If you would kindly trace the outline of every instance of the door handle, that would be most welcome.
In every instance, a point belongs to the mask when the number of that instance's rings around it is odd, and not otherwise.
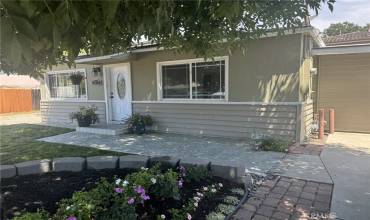
[[[111,92],[110,97],[112,100],[114,98],[113,93],[114,92]]]

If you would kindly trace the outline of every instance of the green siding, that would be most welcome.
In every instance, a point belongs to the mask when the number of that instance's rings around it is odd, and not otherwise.
[[[226,51],[218,55],[222,56],[229,55],[229,101],[242,101],[246,102],[250,101],[259,102],[292,102],[299,101],[299,77],[301,46],[301,34],[278,37],[265,38],[253,41],[247,44],[247,48],[244,55],[240,49],[236,49],[230,56]],[[193,54],[187,53],[178,53],[168,51],[160,51],[143,53],[139,55],[131,62],[133,97],[133,101],[150,101],[157,100],[156,62],[197,58]]]

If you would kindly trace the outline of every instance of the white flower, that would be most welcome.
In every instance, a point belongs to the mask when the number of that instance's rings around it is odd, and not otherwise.
[[[197,192],[197,194],[199,197],[203,197],[203,194],[199,192]]]
[[[223,184],[221,183],[217,184],[220,186],[218,187],[223,187]]]
[[[161,219],[165,219],[167,217],[163,214],[159,217],[161,217]]]
[[[211,191],[212,193],[216,193],[214,192],[218,191],[214,188],[212,188]]]
[[[210,186],[213,188],[215,188],[215,185],[213,184]]]
[[[119,185],[122,181],[122,179],[118,179],[115,181],[116,185]]]
[[[67,206],[66,209],[67,211],[71,209],[71,206]]]
[[[198,197],[194,197],[193,199],[198,202],[199,200],[200,202],[200,198]]]
[[[148,170],[148,168],[142,167],[141,166],[141,170],[146,170],[144,171]]]
[[[130,183],[126,180],[124,180],[122,185],[125,186],[126,186]]]
[[[198,202],[195,202],[194,205],[196,207],[198,207]]]
[[[156,184],[156,179],[155,178],[151,178],[151,182],[154,184]]]
[[[204,192],[205,191],[208,191],[208,187],[203,187]]]

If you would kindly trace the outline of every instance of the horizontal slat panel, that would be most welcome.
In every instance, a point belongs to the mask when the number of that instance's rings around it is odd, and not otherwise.
[[[96,112],[100,121],[100,122],[104,122],[106,117],[105,108],[105,103],[99,102],[58,102],[46,101],[42,101],[40,104],[40,109],[41,113],[42,121],[48,123],[48,122],[53,123],[59,122],[64,123],[72,123],[72,120],[70,118],[70,113],[73,112],[78,111],[80,106],[89,106],[93,105],[97,107],[97,111]],[[75,120],[74,123],[76,123]]]
[[[200,135],[221,136],[245,138],[250,138],[253,134],[278,135],[282,135],[291,139],[295,139],[296,121],[296,106],[288,106],[244,105],[236,105],[192,104],[182,104],[178,103],[174,104],[162,103],[134,103],[133,108],[134,112],[146,113],[151,115],[155,121],[156,125],[160,131]]]

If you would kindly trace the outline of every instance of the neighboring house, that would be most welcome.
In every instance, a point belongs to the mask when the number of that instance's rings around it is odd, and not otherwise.
[[[315,108],[322,108],[326,109],[335,108],[335,126],[338,131],[361,132],[370,133],[370,30],[367,32],[358,32],[329,37],[324,39],[325,43],[327,47],[316,48],[312,51],[315,56],[315,62],[318,69],[318,73],[316,81],[317,94],[315,94],[316,100]]]
[[[50,94],[41,102],[43,122],[70,122],[69,113],[77,110],[80,105],[94,105],[98,107],[100,122],[109,124],[119,123],[134,112],[150,114],[156,122],[154,128],[160,131],[187,134],[244,138],[257,137],[262,135],[279,136],[301,142],[309,134],[313,120],[312,79],[315,72],[313,66],[312,47],[321,47],[326,46],[314,28],[307,27],[279,36],[273,34],[248,42],[245,54],[240,50],[236,50],[229,54],[227,50],[219,52],[219,56],[207,61],[190,53],[177,53],[172,50],[164,50],[155,46],[141,46],[124,53],[97,57],[83,57],[76,61],[77,65],[75,69],[69,69],[64,66],[58,66],[46,74],[45,79]],[[87,77],[78,89],[69,81],[69,75],[78,70]]]
[[[25,75],[8,75],[1,72],[0,75],[0,113],[25,112],[34,110],[38,110],[40,106],[40,82],[35,79]]]

